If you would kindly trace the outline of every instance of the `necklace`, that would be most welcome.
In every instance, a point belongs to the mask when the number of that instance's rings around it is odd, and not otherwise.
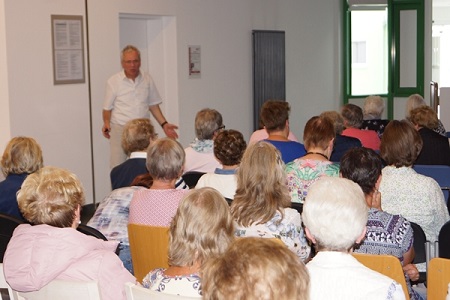
[[[314,154],[319,155],[323,157],[327,160],[329,160],[329,159],[325,154],[317,152],[308,152],[304,155]]]

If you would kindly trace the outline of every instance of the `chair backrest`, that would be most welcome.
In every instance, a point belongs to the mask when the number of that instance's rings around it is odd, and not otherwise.
[[[196,185],[201,176],[202,176],[206,173],[204,172],[190,171],[183,174],[182,177],[184,181],[189,187],[191,189],[195,188]]]
[[[436,180],[439,185],[443,191],[445,200],[447,204],[447,207],[449,207],[449,201],[448,201],[450,193],[449,194],[450,188],[450,166],[442,165],[414,165],[413,168],[417,173],[430,177]]]
[[[128,224],[128,233],[130,246],[130,250],[133,264],[134,274],[138,281],[141,282],[144,276],[152,270],[156,268],[168,268],[168,245],[169,241],[168,231],[168,227],[149,226],[136,224]]]
[[[200,299],[201,297],[195,298],[197,297],[189,297],[167,294],[150,290],[134,284],[134,283],[129,282],[125,284],[125,288],[127,300],[150,300],[154,299],[163,300],[183,300],[196,299]]]
[[[0,214],[0,263],[4,262],[3,261],[4,254],[5,252],[10,239],[11,238],[14,231],[17,226],[24,223],[23,221],[19,219],[9,215],[4,214]]]
[[[442,258],[433,258],[430,262],[427,273],[427,299],[432,300],[445,299],[448,290],[448,286],[450,281],[450,260]]]
[[[442,227],[439,233],[438,240],[439,257],[444,258],[450,259],[450,221],[447,221]]]
[[[399,259],[393,256],[389,255],[377,255],[367,254],[353,253],[353,256],[362,264],[371,269],[387,276],[391,278],[401,285],[403,289],[405,295],[405,299],[410,299],[407,287],[404,273]]]
[[[96,238],[101,239],[105,241],[107,241],[107,239],[101,232],[94,228],[87,225],[81,224],[79,224],[77,228],[78,231],[84,234],[96,237]]]
[[[426,242],[427,244],[426,236],[422,228],[418,224],[411,222],[410,221],[413,232],[414,242],[413,244],[415,255],[413,262],[415,264],[427,262],[426,255]]]
[[[13,296],[13,292],[12,290],[6,281],[3,271],[3,265],[4,264],[0,263],[0,299],[4,300],[9,299],[14,299]]]
[[[23,299],[30,300],[44,300],[53,299],[76,300],[100,300],[101,298],[99,289],[97,281],[78,281],[58,280],[54,280],[42,288],[38,291],[28,292],[24,292],[12,291],[13,297],[10,299],[19,300]]]

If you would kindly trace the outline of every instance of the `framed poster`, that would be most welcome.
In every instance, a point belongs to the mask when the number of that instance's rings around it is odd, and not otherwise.
[[[57,15],[51,15],[52,33],[53,70],[54,84],[57,85],[62,84],[85,83],[84,56],[83,20],[83,16]]]
[[[201,76],[201,50],[200,46],[190,46],[188,47],[189,51],[189,78],[200,78]]]

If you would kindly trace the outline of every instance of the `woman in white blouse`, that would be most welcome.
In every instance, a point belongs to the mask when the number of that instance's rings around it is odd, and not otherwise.
[[[382,169],[382,178],[379,190],[383,198],[382,205],[382,209],[387,212],[393,214],[400,214],[409,221],[420,225],[424,231],[428,240],[432,242],[436,241],[441,227],[450,219],[442,191],[438,183],[432,178],[416,173],[412,167],[416,159],[422,148],[422,140],[419,134],[410,122],[405,120],[400,121],[394,120],[388,124],[383,135],[380,148],[381,156],[385,161],[387,166]]]

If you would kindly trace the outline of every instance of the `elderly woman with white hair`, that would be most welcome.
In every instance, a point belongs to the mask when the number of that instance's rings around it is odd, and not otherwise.
[[[395,281],[362,265],[351,254],[355,243],[360,243],[365,238],[368,215],[368,209],[363,192],[359,185],[347,179],[327,177],[322,179],[311,186],[303,208],[302,218],[305,225],[305,231],[307,236],[315,246],[318,253],[307,265],[310,276],[310,299],[405,299],[402,287]]]
[[[222,166],[218,160],[214,157],[214,140],[216,136],[221,130],[225,129],[223,122],[222,116],[218,110],[206,108],[201,110],[196,114],[195,121],[195,129],[196,139],[185,149],[186,157],[184,172],[197,171],[195,172],[213,173],[216,168],[221,168]]]
[[[382,119],[382,116],[385,106],[383,99],[380,96],[372,95],[365,98],[363,110],[363,123],[361,129],[367,130],[371,130],[376,131],[381,140],[384,130],[385,126],[386,127],[390,120],[386,119]]]

